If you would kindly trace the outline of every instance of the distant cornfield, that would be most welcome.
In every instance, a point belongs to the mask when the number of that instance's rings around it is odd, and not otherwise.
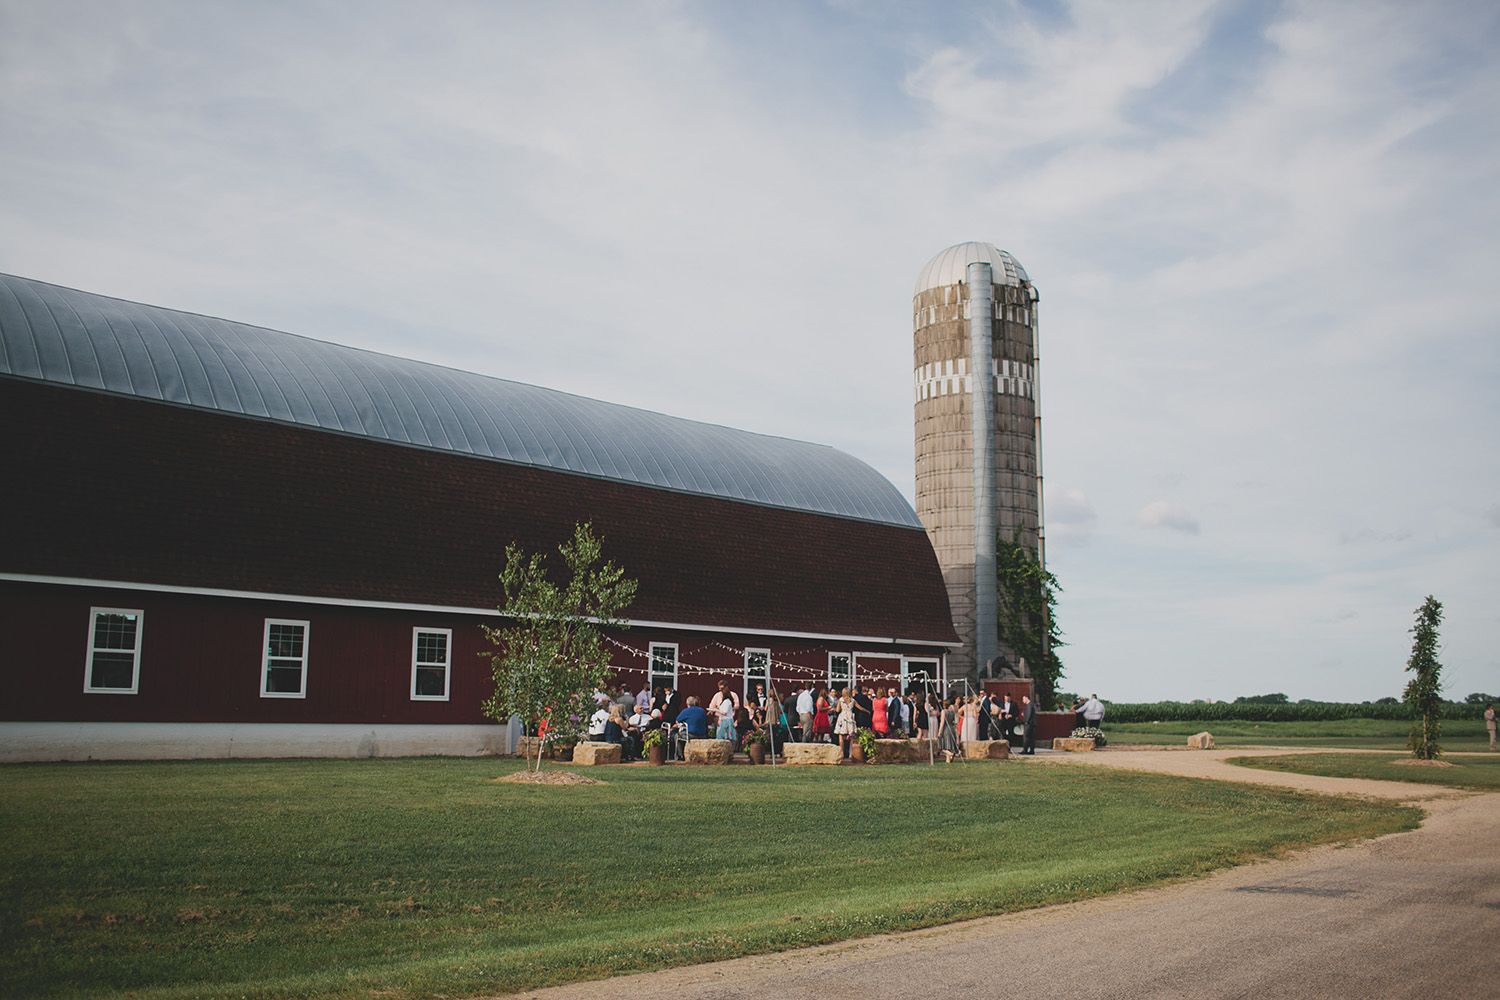
[[[1363,718],[1383,720],[1407,720],[1413,717],[1409,707],[1401,703],[1288,703],[1280,704],[1155,702],[1151,703],[1107,703],[1106,724],[1194,721],[1305,722]],[[1444,704],[1441,719],[1478,719],[1483,715],[1484,705],[1448,702]]]

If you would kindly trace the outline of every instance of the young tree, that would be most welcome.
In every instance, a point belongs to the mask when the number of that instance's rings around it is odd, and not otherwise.
[[[495,691],[482,705],[484,712],[502,723],[518,715],[527,735],[541,735],[545,723],[545,740],[576,733],[592,704],[589,696],[603,683],[610,657],[603,640],[604,628],[625,626],[622,615],[635,595],[637,584],[611,561],[597,567],[602,554],[601,542],[587,523],[577,525],[572,539],[558,547],[566,568],[566,580],[560,586],[548,576],[545,556],[526,553],[514,543],[507,547],[504,571],[500,575],[506,599],[499,611],[514,624],[483,629],[498,651],[490,655]]]
[[[1066,644],[1057,625],[1055,592],[1062,590],[1053,575],[1038,564],[1032,551],[1014,540],[997,538],[996,556],[998,583],[998,637],[1000,642],[1025,660],[1030,675],[1035,681],[1036,702],[1040,707],[1055,704],[1055,685],[1064,672],[1056,650]],[[1045,656],[1043,652],[1043,636],[1047,638]]]
[[[1442,605],[1430,594],[1416,613],[1416,622],[1411,631],[1415,637],[1411,655],[1406,668],[1416,675],[1404,689],[1404,700],[1418,716],[1410,731],[1407,746],[1418,759],[1433,759],[1441,755],[1443,749],[1439,746],[1441,699],[1441,665],[1438,660],[1438,628],[1442,620]]]

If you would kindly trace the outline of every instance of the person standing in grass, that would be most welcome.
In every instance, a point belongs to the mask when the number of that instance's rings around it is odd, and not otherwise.
[[[868,685],[863,688],[857,688],[853,696],[853,716],[856,729],[871,728],[873,720],[873,698]]]
[[[888,711],[892,720],[892,730],[899,730],[899,735],[904,738],[910,738],[912,731],[912,715],[910,703],[901,697],[896,687],[890,687],[888,691]]]
[[[815,728],[815,701],[813,691],[805,684],[800,684],[797,689],[795,709],[800,726],[801,742],[812,742]]]
[[[1105,707],[1096,694],[1092,694],[1082,710],[1087,727],[1100,728],[1105,714]]]
[[[942,753],[946,762],[951,762],[958,749],[958,741],[956,729],[957,723],[957,714],[954,707],[954,700],[950,698],[943,701],[940,709],[937,713],[938,737],[938,748]]]
[[[1029,695],[1023,695],[1021,715],[1023,728],[1023,748],[1021,753],[1029,755],[1035,755],[1036,710]]]
[[[716,738],[722,740],[737,741],[737,736],[733,703],[727,700],[721,704],[716,734]]]
[[[969,694],[959,708],[960,725],[959,734],[959,742],[964,745],[977,741],[978,737],[978,726],[979,710],[977,695]]]
[[[1488,732],[1490,745],[1489,749],[1494,752],[1497,748],[1497,718],[1495,709],[1493,704],[1488,704],[1485,709],[1484,716]]]
[[[819,685],[814,700],[814,711],[812,725],[813,739],[821,743],[830,743],[833,732],[833,721],[830,714],[833,704],[830,693]]]
[[[850,741],[856,730],[855,709],[854,702],[847,687],[840,692],[837,719],[834,725],[834,731],[838,736],[844,758],[848,758],[850,754]]]
[[[886,738],[889,733],[889,721],[888,702],[878,689],[871,695],[871,727],[878,738]]]

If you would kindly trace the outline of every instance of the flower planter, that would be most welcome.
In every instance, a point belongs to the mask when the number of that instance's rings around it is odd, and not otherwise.
[[[852,742],[851,749],[850,758],[853,762],[862,764],[866,762],[866,755],[864,749],[857,740]]]
[[[664,765],[666,761],[666,746],[659,744],[649,748],[647,752],[649,764],[656,766]]]
[[[746,748],[746,752],[752,764],[759,765],[764,764],[766,753],[766,749],[764,744],[757,742],[749,744]]]

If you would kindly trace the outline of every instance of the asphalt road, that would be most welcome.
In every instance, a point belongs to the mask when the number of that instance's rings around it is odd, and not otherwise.
[[[910,998],[1125,1000],[1129,998],[1254,998],[1258,1000],[1349,998],[1500,998],[1500,795],[1455,793],[1423,785],[1319,779],[1227,767],[1224,752],[1145,751],[1097,754],[1086,766],[1122,766],[1418,801],[1430,812],[1421,829],[1349,847],[1316,849],[1293,858],[1245,866],[1195,882],[922,931],[524,993],[535,1000],[669,1000],[736,998],[903,1000]],[[1038,759],[1021,766],[1058,766]],[[1063,765],[1085,766],[1084,755]]]

